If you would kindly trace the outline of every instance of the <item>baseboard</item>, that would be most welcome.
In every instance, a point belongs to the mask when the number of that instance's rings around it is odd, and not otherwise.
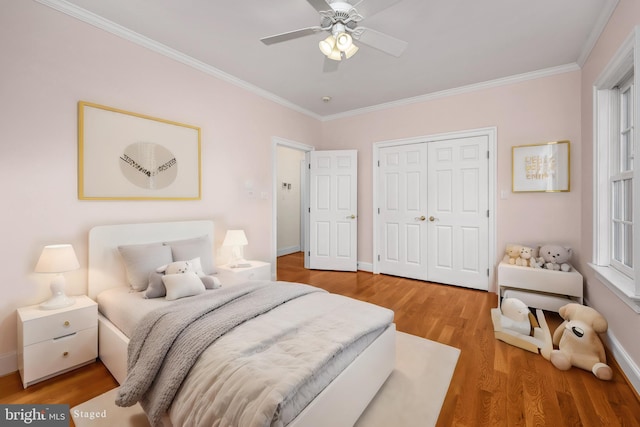
[[[357,269],[363,271],[369,272],[373,272],[373,267],[372,263],[358,262],[357,265]]]
[[[18,370],[17,357],[17,352],[11,352],[0,355],[0,376],[4,376],[12,373]]]
[[[277,250],[277,256],[283,256],[302,251],[299,245],[296,246],[294,246],[282,248]]]
[[[612,332],[609,330],[605,333],[606,339],[606,345],[613,356],[615,361],[623,372],[630,386],[634,388],[636,395],[640,396],[640,369],[628,354]]]

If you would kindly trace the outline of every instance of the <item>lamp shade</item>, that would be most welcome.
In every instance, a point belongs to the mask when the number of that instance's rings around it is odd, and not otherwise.
[[[333,35],[329,35],[327,38],[319,42],[319,47],[323,54],[327,55],[331,54],[331,52],[335,46],[336,42],[336,40]]]
[[[223,246],[243,246],[249,244],[245,234],[244,230],[228,230],[226,233],[225,238],[223,242]]]
[[[68,244],[46,245],[42,252],[35,268],[35,272],[42,273],[60,273],[78,269],[80,266],[72,245]]]
[[[359,49],[355,44],[351,44],[351,46],[344,52],[347,59],[352,57]]]
[[[352,44],[352,37],[347,33],[343,32],[343,33],[338,34],[336,38],[336,47],[341,51],[346,51]]]

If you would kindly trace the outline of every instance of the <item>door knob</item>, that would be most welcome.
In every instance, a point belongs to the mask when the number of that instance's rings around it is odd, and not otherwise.
[[[429,221],[433,222],[434,221],[437,219],[433,216],[430,216],[429,219]]]
[[[356,217],[356,215],[352,214],[352,215],[345,217],[348,219],[355,219]]]
[[[427,218],[424,215],[423,216],[417,217],[414,219],[420,221],[423,221]]]

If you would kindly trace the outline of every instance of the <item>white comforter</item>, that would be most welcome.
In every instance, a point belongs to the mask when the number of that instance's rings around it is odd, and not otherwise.
[[[314,293],[300,297],[241,325],[220,338],[203,353],[186,378],[171,407],[170,418],[173,426],[279,426],[287,424],[372,341],[393,319],[393,312],[387,309],[341,296],[325,293]],[[265,407],[277,407],[279,411],[273,419],[265,419]],[[364,330],[366,335],[348,347],[354,336],[362,336]],[[332,354],[336,351],[339,357],[326,356]]]

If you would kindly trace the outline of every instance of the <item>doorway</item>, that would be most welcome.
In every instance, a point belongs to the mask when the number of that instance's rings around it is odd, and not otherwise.
[[[291,253],[298,250],[306,253],[308,248],[307,215],[304,215],[304,206],[308,206],[308,186],[306,174],[304,169],[306,154],[314,150],[312,146],[280,138],[275,136],[272,140],[272,192],[273,196],[272,213],[272,226],[271,275],[272,279],[277,280],[277,257],[282,254]],[[308,262],[305,256],[305,268],[308,268]]]
[[[493,279],[493,270],[490,266],[495,258],[495,162],[496,128],[489,128],[378,143],[374,146],[374,272],[486,290]]]

